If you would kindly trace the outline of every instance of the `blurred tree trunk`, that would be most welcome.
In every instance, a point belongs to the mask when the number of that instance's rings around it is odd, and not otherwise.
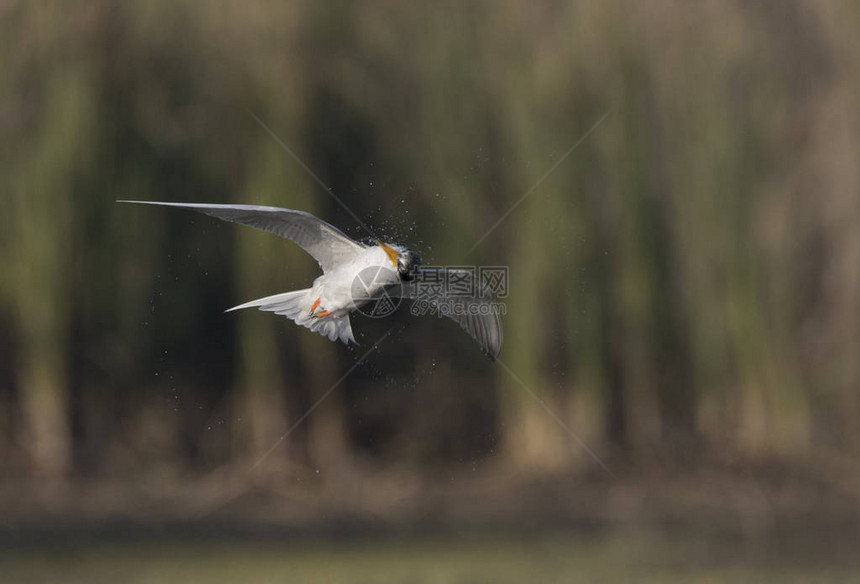
[[[274,327],[283,323],[269,315],[241,314],[238,329],[239,358],[238,379],[234,392],[235,428],[234,444],[240,456],[256,460],[276,444],[285,430],[286,410],[284,395],[284,380],[280,371]]]
[[[85,137],[93,135],[90,129],[92,100],[86,80],[72,67],[48,76],[43,108],[38,117],[29,119],[28,123],[37,125],[36,137],[19,152],[12,180],[12,198],[9,209],[11,232],[10,280],[20,355],[16,378],[23,415],[19,439],[31,458],[34,472],[58,476],[68,470],[71,458],[71,438],[69,430],[67,371],[68,328],[70,320],[70,269],[74,218],[72,202],[75,179],[88,151]]]
[[[647,200],[642,211],[651,241],[648,247],[653,255],[649,262],[653,267],[651,283],[649,313],[651,322],[648,328],[651,333],[651,353],[655,370],[655,380],[660,405],[662,438],[666,449],[686,457],[695,451],[697,402],[692,367],[692,358],[684,298],[678,289],[680,285],[674,244],[671,240],[665,205],[658,200]]]
[[[42,319],[42,323],[37,325],[19,324],[21,351],[17,381],[23,416],[23,421],[19,439],[30,457],[33,470],[40,475],[56,476],[64,474],[69,468],[71,454],[66,377],[63,325],[59,316],[55,314]]]
[[[623,449],[627,443],[627,423],[625,405],[624,370],[622,324],[612,299],[614,292],[611,276],[611,267],[597,267],[597,281],[598,295],[602,299],[598,308],[599,334],[599,353],[603,384],[605,389],[604,424],[606,437],[610,445],[617,450]]]
[[[546,284],[547,262],[551,260],[545,244],[546,234],[543,223],[542,206],[536,205],[518,210],[526,216],[512,249],[510,292],[505,327],[516,334],[507,336],[501,358],[516,376],[525,384],[526,389],[506,371],[499,373],[506,389],[502,411],[505,434],[504,445],[515,464],[537,472],[557,469],[567,462],[570,456],[569,439],[559,425],[544,409],[537,399],[562,419],[563,411],[546,390],[548,385],[540,348],[547,342],[546,333],[539,324],[544,321],[544,311],[554,308],[545,304],[541,292]]]
[[[307,370],[308,392],[310,400],[309,408],[319,403],[306,421],[308,425],[307,438],[307,446],[310,463],[316,468],[322,468],[330,473],[333,469],[336,473],[349,460],[342,386],[330,391],[341,375],[342,367],[338,367],[338,353],[344,349],[321,338],[319,339],[302,339],[301,350],[304,363]]]
[[[285,380],[282,374],[276,329],[285,326],[284,318],[250,309],[242,311],[235,315],[239,322],[237,336],[239,364],[237,368],[238,376],[234,393],[235,424],[234,445],[240,455],[255,461],[277,443],[285,431],[288,418],[285,394]],[[283,265],[285,247],[291,244],[272,235],[240,226],[236,231],[236,250],[234,258],[234,270],[238,303],[288,290],[278,288],[278,267]],[[266,199],[268,193],[283,190],[283,173],[278,166],[285,164],[268,135],[262,134],[259,139],[262,145],[260,159],[252,165],[247,200],[254,203],[272,203]],[[279,451],[279,456],[283,457],[288,452],[286,448]]]

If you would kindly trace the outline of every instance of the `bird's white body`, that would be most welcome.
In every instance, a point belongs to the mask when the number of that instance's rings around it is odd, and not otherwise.
[[[399,279],[396,271],[396,267],[381,246],[373,246],[365,249],[350,262],[341,264],[329,272],[322,275],[314,280],[310,294],[312,304],[318,297],[320,301],[319,306],[334,316],[341,316],[360,307],[382,292],[386,287],[397,283]],[[356,286],[361,286],[362,294],[356,294]],[[366,289],[367,295],[363,293]]]

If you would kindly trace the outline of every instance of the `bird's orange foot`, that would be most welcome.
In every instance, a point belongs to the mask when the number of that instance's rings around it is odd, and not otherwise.
[[[321,318],[330,315],[332,311],[323,311],[317,314],[314,314],[316,310],[320,304],[321,298],[317,298],[314,302],[310,310],[310,314],[316,316],[317,318]]]

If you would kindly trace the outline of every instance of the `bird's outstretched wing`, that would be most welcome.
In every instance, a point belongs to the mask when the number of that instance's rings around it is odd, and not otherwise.
[[[317,260],[323,271],[326,272],[343,262],[350,261],[366,247],[353,240],[333,226],[306,212],[275,207],[264,206],[185,203],[122,200],[117,202],[167,206],[187,208],[224,220],[256,228],[292,240]]]
[[[397,295],[415,300],[412,313],[422,314],[422,307],[427,307],[455,321],[478,342],[482,349],[494,361],[499,355],[503,340],[503,333],[500,315],[501,305],[495,303],[489,289],[471,271],[450,269],[423,268],[416,271],[412,280],[392,287],[388,294]]]

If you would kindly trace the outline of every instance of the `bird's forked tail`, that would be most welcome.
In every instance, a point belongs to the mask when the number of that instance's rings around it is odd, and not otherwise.
[[[257,307],[262,311],[269,311],[289,318],[298,324],[329,338],[333,341],[338,339],[347,344],[351,342],[356,344],[351,328],[349,313],[338,316],[332,315],[320,318],[312,314],[313,299],[311,289],[305,289],[291,292],[282,293],[258,299],[230,308],[227,312],[253,307]]]

